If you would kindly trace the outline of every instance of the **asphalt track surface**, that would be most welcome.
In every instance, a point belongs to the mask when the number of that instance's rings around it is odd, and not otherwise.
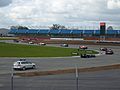
[[[75,77],[75,73],[59,75],[40,76],[36,77],[18,77],[14,76],[13,81],[13,90],[77,90],[76,87],[78,85],[78,89],[79,90],[120,90],[120,69],[118,70],[113,70],[94,72],[79,73],[78,82],[78,84],[76,82],[78,80]],[[11,87],[11,76],[9,75],[0,75],[0,90],[12,90]]]
[[[100,47],[105,47],[110,48],[116,53],[113,55],[102,55],[98,56],[95,58],[89,58],[71,57],[67,57],[61,58],[63,57],[51,58],[25,58],[35,63],[36,63],[37,69],[24,71],[23,72],[40,71],[60,70],[65,69],[75,68],[76,65],[79,68],[93,67],[110,65],[119,64],[120,64],[120,47],[118,46],[103,46],[87,45],[89,49],[92,49],[99,50]],[[35,77],[14,77],[14,90],[76,90],[76,85],[75,74],[66,74],[64,75],[55,75],[51,76]],[[118,69],[119,70],[101,71],[103,72],[80,73],[79,76],[79,90],[120,90],[120,70]],[[14,62],[20,59],[18,58],[11,58],[7,57],[5,58],[0,58],[0,90],[10,90],[10,86],[11,78],[10,76],[13,63]],[[79,45],[69,45],[69,47],[76,48],[78,48]],[[51,45],[54,46],[60,46],[59,44],[57,45]],[[16,72],[21,72],[23,71],[13,71]]]
[[[36,63],[37,68],[34,70],[27,70],[27,72],[32,71],[44,71],[57,70],[68,69],[75,68],[76,65],[79,68],[85,68],[89,67],[104,66],[109,65],[120,64],[120,46],[102,46],[96,45],[98,46],[94,45],[87,45],[89,49],[93,49],[98,50],[101,48],[99,47],[104,47],[111,48],[114,52],[116,54],[110,55],[100,55],[95,58],[88,58],[72,57],[66,57],[62,58],[64,57],[49,58],[45,57],[47,58],[25,58],[29,61],[33,61],[32,62]],[[0,74],[7,74],[11,73],[11,71],[13,63],[14,62],[20,59],[21,58],[11,58],[7,57],[5,58],[0,58]],[[70,48],[77,48],[80,46],[78,45],[69,45]],[[54,45],[56,44],[51,44],[48,46],[55,46],[59,47],[60,45],[58,44]],[[16,72],[20,72],[22,71],[18,71]]]

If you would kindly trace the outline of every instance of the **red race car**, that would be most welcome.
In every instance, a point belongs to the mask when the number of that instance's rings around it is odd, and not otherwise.
[[[88,47],[86,46],[79,46],[79,49],[88,49]]]

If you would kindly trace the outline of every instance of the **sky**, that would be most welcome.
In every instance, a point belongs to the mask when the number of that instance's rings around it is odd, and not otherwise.
[[[100,22],[105,22],[110,25],[120,25],[120,0],[0,0],[0,27],[6,27],[18,25],[34,26],[47,25],[58,24],[72,26],[93,25],[99,25]]]

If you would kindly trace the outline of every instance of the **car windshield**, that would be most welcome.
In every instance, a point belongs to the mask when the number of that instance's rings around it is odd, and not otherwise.
[[[21,64],[33,64],[30,62],[21,62]]]
[[[27,62],[21,62],[21,64],[27,64]]]

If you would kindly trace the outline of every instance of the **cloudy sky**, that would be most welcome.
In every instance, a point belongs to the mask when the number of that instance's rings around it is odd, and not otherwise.
[[[120,0],[0,0],[0,27],[7,27],[13,25],[27,25],[31,26],[40,25],[51,25],[56,23],[58,24],[67,25],[71,25],[76,26],[84,24],[84,25],[93,24],[97,24],[101,21],[104,21],[111,24],[119,25],[120,19]]]

